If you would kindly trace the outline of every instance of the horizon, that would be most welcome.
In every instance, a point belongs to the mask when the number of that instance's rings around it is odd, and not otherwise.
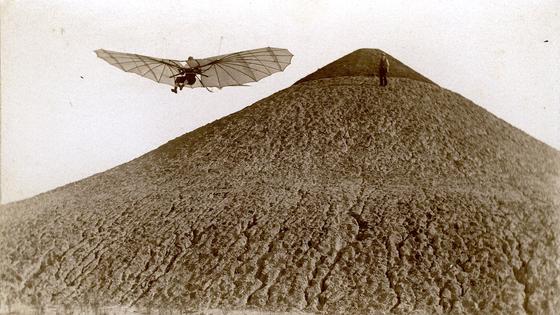
[[[460,94],[520,130],[558,150],[560,146],[558,119],[560,115],[559,88],[553,84],[560,74],[554,58],[560,50],[554,30],[560,30],[560,22],[549,13],[554,3],[534,10],[529,2],[506,10],[501,5],[462,2],[461,9],[448,17],[450,5],[441,5],[434,14],[435,1],[430,8],[407,15],[410,23],[421,30],[411,33],[412,27],[398,27],[403,18],[398,13],[406,4],[383,4],[388,17],[376,16],[379,5],[362,5],[349,15],[358,21],[354,24],[343,23],[331,28],[333,33],[317,39],[327,21],[338,16],[340,2],[327,2],[321,10],[293,2],[288,2],[285,28],[274,28],[261,17],[250,17],[261,9],[269,19],[280,18],[275,12],[282,6],[256,4],[230,8],[240,11],[242,24],[223,9],[230,4],[203,4],[193,13],[172,0],[172,8],[187,15],[190,25],[201,31],[203,36],[186,35],[188,46],[199,49],[191,52],[179,39],[182,29],[177,27],[178,20],[165,14],[173,11],[153,7],[147,2],[135,3],[129,11],[121,12],[108,2],[83,5],[62,1],[52,3],[39,1],[34,3],[2,2],[2,149],[1,204],[22,200],[110,169],[147,153],[175,138],[237,111],[291,85],[320,68],[358,49],[375,48],[382,50],[444,88]],[[171,93],[167,87],[116,69],[94,56],[93,47],[179,60],[187,53],[202,58],[262,46],[288,48],[294,55],[291,65],[284,71],[244,88],[227,88],[212,94],[204,90],[184,90],[177,95]],[[342,40],[339,35],[348,33],[357,26],[374,28],[388,25],[411,43],[412,48],[381,31],[374,42],[361,32]],[[136,16],[142,14],[162,25],[158,30],[137,23]],[[211,16],[227,20],[218,26],[204,25]],[[473,38],[456,38],[477,28],[481,31]],[[502,17],[502,24],[485,22],[485,17]],[[343,41],[343,45],[329,45],[329,39]],[[432,14],[436,21],[428,21],[421,13]],[[419,41],[416,34],[423,34],[431,40]],[[433,35],[432,24],[443,20]],[[316,47],[313,53],[308,52],[307,45]],[[435,45],[441,41],[450,41],[441,47]],[[369,12],[379,20],[370,21]],[[251,33],[250,39],[237,35]],[[472,44],[476,49],[461,49]],[[481,14],[476,23],[469,21]],[[103,13],[112,7],[115,12]],[[484,69],[482,76],[476,69]],[[483,33],[489,27],[493,32]]]

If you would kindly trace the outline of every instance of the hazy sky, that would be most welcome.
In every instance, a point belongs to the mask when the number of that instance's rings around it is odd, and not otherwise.
[[[442,86],[461,94],[508,122],[556,148],[560,148],[560,1],[301,1],[76,1],[4,1],[1,5],[1,190],[3,203],[24,198],[114,167],[141,155],[180,135],[244,107],[283,88],[330,62],[359,48],[380,48]],[[167,86],[118,70],[97,57],[93,51],[100,48],[174,59],[185,59],[189,56],[203,57],[265,46],[288,48],[295,56],[287,70],[244,88],[228,88],[212,93],[199,89],[172,94]]]

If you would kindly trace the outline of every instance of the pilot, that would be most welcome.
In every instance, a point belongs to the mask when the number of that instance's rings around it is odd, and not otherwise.
[[[193,85],[196,81],[196,70],[200,65],[197,60],[196,60],[190,55],[187,60],[187,64],[190,68],[182,68],[179,73],[175,80],[175,87],[170,90],[174,93],[177,93],[177,89],[178,87],[181,91],[185,85],[185,80],[188,85]]]

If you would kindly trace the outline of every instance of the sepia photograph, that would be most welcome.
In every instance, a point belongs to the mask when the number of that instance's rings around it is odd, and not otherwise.
[[[209,0],[117,1],[99,0],[0,0],[0,315],[33,314],[276,315],[307,314],[560,314],[560,1],[476,1]]]

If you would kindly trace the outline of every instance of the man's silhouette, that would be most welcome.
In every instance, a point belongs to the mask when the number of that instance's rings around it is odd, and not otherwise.
[[[380,79],[380,86],[386,86],[388,83],[387,79],[387,75],[389,70],[389,62],[384,52],[381,56],[379,63],[379,67],[378,67]]]

